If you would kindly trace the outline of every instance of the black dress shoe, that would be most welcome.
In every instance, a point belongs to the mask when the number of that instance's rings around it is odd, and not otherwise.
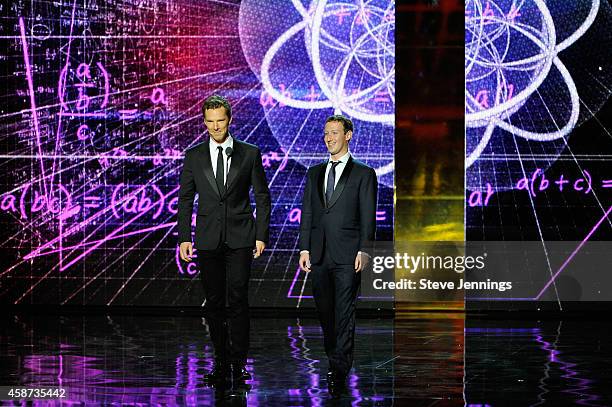
[[[227,378],[228,370],[225,365],[216,363],[212,371],[205,375],[205,380],[208,384],[213,385],[219,385],[225,383]]]
[[[232,365],[232,380],[236,383],[243,383],[252,379],[250,374],[246,369],[244,365],[240,364],[236,364]]]

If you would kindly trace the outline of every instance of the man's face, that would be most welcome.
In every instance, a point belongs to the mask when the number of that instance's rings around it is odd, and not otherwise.
[[[227,137],[228,133],[228,129],[231,122],[231,119],[228,118],[225,108],[223,106],[213,109],[209,109],[205,110],[204,117],[204,121],[210,135],[215,141],[219,143],[223,143]]]
[[[352,135],[352,131],[345,132],[342,122],[332,121],[325,124],[324,133],[324,140],[330,155],[335,156],[340,154],[341,156],[348,151],[348,145]]]

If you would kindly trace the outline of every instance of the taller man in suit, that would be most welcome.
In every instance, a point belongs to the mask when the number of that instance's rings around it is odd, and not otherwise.
[[[206,377],[211,384],[221,384],[231,374],[234,380],[246,380],[250,378],[245,368],[249,342],[249,318],[248,287],[252,258],[261,256],[269,236],[269,225],[271,206],[270,195],[259,149],[255,146],[236,139],[228,132],[232,117],[231,106],[225,98],[214,94],[204,102],[202,110],[210,138],[186,151],[180,181],[178,208],[178,230],[180,246],[180,257],[185,261],[191,261],[193,257],[191,226],[194,198],[198,194],[198,203],[195,234],[195,245],[206,302],[205,307],[215,354],[215,367]],[[253,186],[256,204],[256,219],[254,219],[249,194]],[[226,315],[226,299],[228,304]]]
[[[374,170],[363,163],[353,159],[348,149],[353,133],[353,122],[340,114],[327,118],[324,130],[324,141],[330,155],[328,160],[309,169],[303,198],[299,246],[301,269],[311,274],[314,297],[324,336],[324,347],[329,360],[328,383],[331,394],[341,392],[345,385],[347,375],[352,366],[353,358],[356,301],[360,284],[360,272],[368,262],[367,249],[375,237],[375,216],[377,192],[377,178]]]

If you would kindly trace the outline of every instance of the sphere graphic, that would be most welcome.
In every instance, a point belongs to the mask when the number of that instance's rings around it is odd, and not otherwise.
[[[591,27],[600,8],[599,0],[586,0],[579,5],[539,0],[468,0],[465,5],[465,79],[466,167],[467,188],[474,190],[486,190],[486,183],[492,183],[498,190],[512,188],[514,178],[536,168],[545,169],[553,163],[566,145],[566,138],[578,122],[580,111],[580,100],[575,82],[559,53],[573,44]],[[570,25],[555,25],[554,12],[561,16],[560,10],[572,7],[584,13],[572,16]],[[531,159],[536,156],[544,158]]]
[[[251,68],[260,79],[263,86],[261,103],[265,110],[267,122],[279,144],[293,158],[305,165],[320,161],[326,154],[322,139],[324,121],[330,114],[341,113],[354,120],[355,136],[350,145],[351,152],[359,159],[373,166],[382,182],[389,186],[393,184],[393,136],[395,96],[395,47],[394,42],[395,6],[393,1],[312,1],[305,5],[298,0],[282,2],[263,2],[248,0],[242,2],[240,12],[240,34],[243,51]],[[271,25],[265,16],[279,16]]]

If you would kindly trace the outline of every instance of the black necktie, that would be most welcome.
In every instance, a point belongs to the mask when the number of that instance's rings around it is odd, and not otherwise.
[[[220,195],[224,195],[224,170],[223,153],[223,149],[221,146],[217,147],[218,151],[216,170],[216,180],[217,186],[219,190]]]
[[[327,185],[325,195],[327,206],[331,200],[333,193],[335,185],[335,172],[336,166],[341,162],[337,161],[336,162],[332,162],[332,165],[329,172],[327,180]]]

